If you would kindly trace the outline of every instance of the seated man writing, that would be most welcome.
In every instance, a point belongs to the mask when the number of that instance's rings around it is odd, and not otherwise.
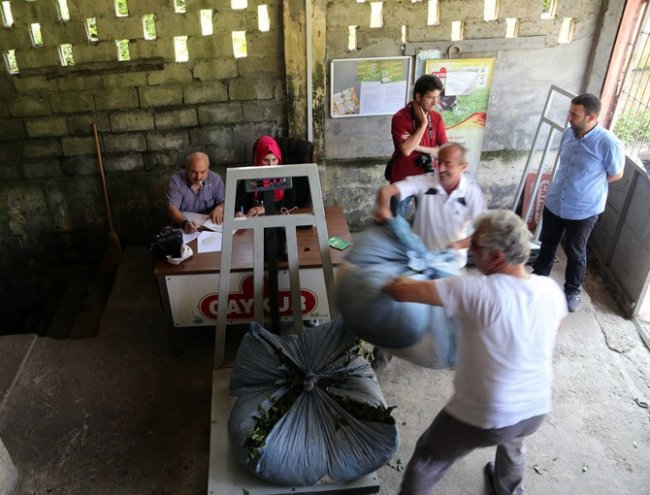
[[[183,212],[199,213],[208,215],[211,220],[218,224],[223,223],[223,219],[225,192],[225,186],[220,176],[216,173],[209,170],[209,157],[203,152],[193,152],[186,157],[184,170],[177,171],[170,179],[167,194],[167,213],[170,220],[173,225],[182,227],[186,233],[195,232],[199,226],[194,222],[186,218]]]

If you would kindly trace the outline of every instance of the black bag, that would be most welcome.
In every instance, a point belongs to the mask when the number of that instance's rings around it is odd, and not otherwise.
[[[384,175],[385,179],[390,182],[391,180],[392,171],[393,165],[393,158],[391,158],[387,163],[385,168]]]
[[[183,242],[182,231],[168,226],[153,237],[150,248],[153,255],[164,259],[167,255],[173,258],[181,258],[181,249]]]

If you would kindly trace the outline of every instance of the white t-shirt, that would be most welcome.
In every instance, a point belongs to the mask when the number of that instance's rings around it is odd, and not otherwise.
[[[436,281],[439,295],[448,315],[456,317],[459,323],[459,336],[453,396],[444,409],[452,416],[464,422],[482,429],[499,428],[512,425],[534,416],[548,413],[551,409],[552,361],[556,333],[561,320],[567,315],[566,297],[556,282],[550,278],[534,275],[524,279],[502,274],[494,274],[487,276],[461,276]]]
[[[427,249],[436,251],[447,249],[450,243],[469,237],[473,231],[472,221],[486,209],[484,197],[477,183],[467,176],[463,175],[457,188],[448,195],[441,185],[437,174],[425,174],[407,177],[405,180],[394,183],[400,189],[400,197],[404,199],[411,195],[416,197],[417,205],[414,216],[413,231],[421,237]],[[464,267],[467,262],[467,249],[457,250],[458,268]]]

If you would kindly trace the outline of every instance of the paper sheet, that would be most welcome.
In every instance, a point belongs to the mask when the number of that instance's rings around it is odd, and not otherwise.
[[[199,234],[197,242],[198,252],[199,253],[220,252],[222,245],[222,233],[206,231],[204,231]]]
[[[183,244],[187,244],[198,237],[200,233],[201,232],[187,233],[183,232],[182,237],[183,235]]]
[[[222,232],[224,226],[215,223],[210,219],[208,215],[198,213],[188,212],[183,212],[186,219],[192,221],[197,225],[215,232]]]

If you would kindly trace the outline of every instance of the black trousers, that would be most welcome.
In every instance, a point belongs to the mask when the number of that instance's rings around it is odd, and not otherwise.
[[[543,214],[543,223],[540,237],[541,245],[538,257],[533,265],[533,273],[546,276],[550,275],[557,248],[564,234],[565,239],[567,259],[564,289],[566,295],[579,294],[585,276],[587,261],[587,243],[590,235],[600,215],[596,215],[580,220],[571,220],[560,218],[544,207]]]

